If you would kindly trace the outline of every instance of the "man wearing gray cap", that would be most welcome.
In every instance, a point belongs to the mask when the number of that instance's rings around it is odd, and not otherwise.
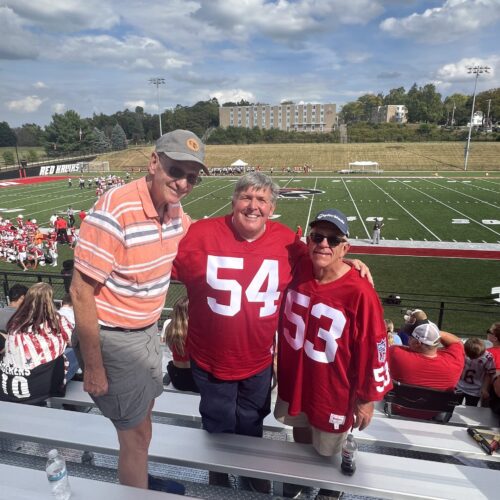
[[[75,250],[75,265],[71,290],[76,322],[73,344],[84,365],[84,388],[91,396],[104,415],[111,419],[117,430],[120,447],[118,474],[120,483],[136,487],[183,493],[184,487],[177,483],[164,484],[147,474],[147,459],[152,430],[151,413],[155,398],[163,392],[160,350],[157,325],[169,286],[172,263],[176,255],[178,245],[192,222],[183,211],[180,201],[201,179],[199,175],[201,168],[208,174],[204,161],[204,145],[196,135],[186,130],[176,130],[160,136],[150,157],[147,176],[110,191],[101,197],[81,225],[79,242]]]
[[[347,217],[338,210],[330,209],[319,212],[310,225],[311,229],[307,239],[308,254],[298,264],[282,305],[278,332],[278,398],[275,409],[275,416],[286,424],[294,427],[293,435],[297,442],[312,443],[320,455],[329,456],[339,453],[348,431],[353,427],[363,429],[369,425],[374,411],[374,401],[380,400],[392,386],[387,360],[387,336],[381,303],[372,285],[344,260],[349,248],[348,236],[349,232]],[[338,498],[338,492],[321,489],[316,499]],[[299,491],[288,485],[284,492],[293,497]]]

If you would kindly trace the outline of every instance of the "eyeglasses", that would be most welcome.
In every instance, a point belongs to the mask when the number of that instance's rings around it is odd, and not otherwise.
[[[335,247],[344,242],[347,242],[347,240],[336,236],[327,236],[320,233],[315,232],[311,232],[309,235],[310,239],[316,244],[321,244],[326,237],[329,246],[331,247]]]
[[[184,169],[175,164],[171,165],[167,165],[161,161],[162,156],[158,155],[160,159],[161,164],[168,176],[176,180],[184,179],[185,178],[190,185],[197,185],[203,180],[198,174],[192,173],[186,173]]]

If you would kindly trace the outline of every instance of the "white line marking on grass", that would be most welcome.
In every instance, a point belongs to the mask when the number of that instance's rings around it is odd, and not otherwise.
[[[483,224],[472,217],[458,210],[453,208],[440,200],[430,195],[419,189],[412,186],[408,186],[412,189],[427,197],[462,216],[464,218],[468,218],[468,219],[485,228],[497,235],[500,235],[500,233]]]
[[[362,224],[366,233],[367,237],[370,238],[370,234],[367,227],[366,226],[359,210],[357,206],[351,193],[345,183],[349,181],[344,181],[344,179],[342,179],[345,188],[354,206],[355,210],[358,215],[358,217]]]
[[[387,192],[382,188],[376,184],[373,180],[369,179],[369,180],[374,186],[380,190],[395,203],[412,218],[426,230],[436,239],[439,241],[442,241],[436,234],[431,231],[431,229],[426,226],[409,211]],[[417,189],[416,188],[409,186],[413,189]]]
[[[430,180],[426,180],[426,182],[435,185],[442,188],[459,194],[468,198],[470,198],[476,201],[477,202],[482,203],[496,208],[500,208],[498,204],[490,203],[479,198],[469,195],[458,190],[446,186],[442,186]]]
[[[311,197],[310,206],[309,208],[305,226],[305,228],[308,228],[311,215],[312,208],[315,194],[314,193]],[[318,180],[318,177],[316,177],[315,180],[314,188],[312,189],[316,189]]]

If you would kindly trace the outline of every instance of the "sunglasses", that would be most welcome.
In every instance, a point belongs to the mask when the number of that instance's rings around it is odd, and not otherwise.
[[[326,237],[329,246],[331,247],[335,247],[344,242],[347,242],[347,240],[336,236],[327,236],[320,233],[314,232],[310,232],[309,236],[312,242],[316,244],[321,244]]]
[[[161,160],[162,156],[159,155],[161,165],[169,177],[170,177],[176,180],[184,179],[185,178],[190,185],[198,185],[203,180],[198,174],[192,173],[186,173],[183,168],[174,164],[172,165],[165,165]]]

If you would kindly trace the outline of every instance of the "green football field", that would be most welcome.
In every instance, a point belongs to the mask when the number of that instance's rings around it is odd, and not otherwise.
[[[500,251],[500,177],[482,174],[476,177],[472,175],[460,178],[429,175],[360,177],[352,176],[278,176],[274,178],[282,190],[275,213],[275,219],[294,229],[300,224],[304,230],[318,211],[327,208],[339,208],[349,217],[351,243],[369,241],[374,217],[383,218],[382,237],[393,245],[411,240],[417,248],[420,243],[461,242],[488,245]],[[394,307],[387,306],[386,311],[396,323],[400,323],[401,310],[408,306],[427,308],[436,322],[441,302],[446,302],[442,327],[468,334],[481,334],[490,323],[500,319],[500,310],[495,309],[490,290],[500,284],[500,260],[369,255],[361,255],[361,259],[368,263],[375,279],[377,290],[382,298],[394,293],[402,297],[402,304]],[[47,227],[50,216],[54,213],[64,213],[69,206],[76,210],[90,209],[96,200],[95,188],[79,190],[78,179],[74,178],[72,187],[64,180],[0,187],[0,214],[5,218],[15,219],[20,212],[27,218],[35,218],[42,227]],[[195,219],[224,215],[231,211],[231,195],[237,178],[231,177],[206,177],[183,202],[184,209]],[[60,246],[60,262],[71,257],[72,250],[64,246]],[[16,265],[0,262],[0,271],[17,271]],[[60,269],[45,268],[44,272],[56,272]]]

